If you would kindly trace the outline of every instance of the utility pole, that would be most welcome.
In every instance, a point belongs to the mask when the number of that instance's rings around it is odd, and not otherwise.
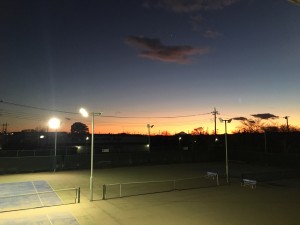
[[[286,125],[287,123],[286,127],[287,125],[287,132],[289,132],[289,125],[288,120],[289,116],[286,116],[282,118],[286,119]]]
[[[214,128],[215,141],[216,139],[217,130],[216,125],[216,118],[219,113],[214,106],[214,111],[210,113],[212,113],[213,116],[214,114],[214,124],[215,130]]]
[[[2,127],[2,133],[5,133],[3,134],[7,133],[7,127],[8,125],[6,121],[5,125],[3,122]]]

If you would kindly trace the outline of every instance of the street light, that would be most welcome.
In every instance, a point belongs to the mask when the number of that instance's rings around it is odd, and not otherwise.
[[[289,124],[288,120],[289,116],[282,117],[287,120],[286,121],[287,132],[289,132]]]
[[[148,146],[150,152],[150,128],[153,128],[155,126],[153,125],[147,124],[148,132]]]
[[[93,201],[93,170],[94,152],[94,118],[95,116],[99,116],[102,114],[100,113],[96,113],[92,112],[90,114],[92,117],[92,129],[91,146],[91,166],[90,183],[90,201]],[[87,117],[89,116],[89,113],[83,108],[80,108],[79,112],[83,117]]]
[[[227,120],[220,118],[219,117],[219,121],[222,122],[220,123],[225,122],[225,141],[226,157],[226,177],[227,183],[229,183],[228,166],[228,155],[227,140],[227,122],[229,123],[233,120],[231,119]]]
[[[48,124],[51,129],[55,129],[55,133],[54,146],[54,158],[53,162],[54,160],[53,164],[54,162],[54,173],[56,170],[56,162],[57,146],[57,130],[60,126],[60,120],[56,118],[51,118],[48,123]]]

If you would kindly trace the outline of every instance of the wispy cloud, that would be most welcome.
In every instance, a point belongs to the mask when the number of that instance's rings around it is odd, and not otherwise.
[[[148,8],[158,8],[170,11],[174,13],[181,14],[186,14],[189,18],[189,23],[191,24],[194,31],[199,31],[203,26],[203,21],[202,12],[206,11],[221,10],[234,4],[241,0],[144,0],[144,6]],[[206,37],[211,38],[215,38],[221,34],[215,31],[209,30],[203,35]]]
[[[149,7],[153,6],[155,7],[159,7],[167,9],[177,13],[186,13],[197,12],[203,10],[219,10],[236,2],[240,0],[155,0],[148,0],[145,5]]]
[[[300,0],[287,0],[290,2],[296,4],[300,6]]]
[[[213,30],[206,30],[204,34],[205,37],[215,39],[213,38],[218,38],[216,37],[221,36],[221,33],[218,32]]]
[[[188,45],[176,46],[171,46],[163,45],[159,39],[150,38],[135,36],[130,36],[126,38],[126,43],[132,46],[134,46],[140,49],[139,56],[145,58],[167,62],[171,62],[176,63],[185,64],[190,62],[188,56],[194,55],[205,54],[210,53],[211,49],[207,47],[201,48]]]
[[[196,15],[191,15],[190,18],[190,24],[192,25],[192,29],[195,31],[198,31],[202,22],[203,18],[200,14]]]
[[[261,114],[254,114],[250,115],[252,116],[259,119],[276,119],[279,117],[270,113],[263,113]]]

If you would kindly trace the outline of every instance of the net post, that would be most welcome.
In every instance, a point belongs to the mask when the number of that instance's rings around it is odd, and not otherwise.
[[[103,184],[103,194],[102,199],[105,200],[106,198],[106,186],[107,185]]]
[[[79,186],[76,190],[76,197],[75,202],[76,204],[76,200],[77,198],[77,203],[80,203],[80,188]]]
[[[119,187],[120,187],[119,190],[120,191],[119,194],[121,199],[122,195],[122,184],[120,182]]]

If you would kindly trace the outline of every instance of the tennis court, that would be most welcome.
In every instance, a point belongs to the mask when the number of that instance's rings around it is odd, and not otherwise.
[[[8,183],[4,183],[0,184],[0,212],[27,209],[34,208],[55,206],[58,205],[75,203],[77,202],[78,194],[78,189],[70,188],[69,189],[53,190],[47,181],[41,180],[36,181],[18,182]]]
[[[258,182],[256,188],[242,187],[240,183],[241,174],[245,174],[274,171],[278,168],[262,167],[264,166],[237,164],[230,163],[231,184],[227,185],[220,177],[220,185],[213,185],[208,187],[183,190],[176,190],[137,195],[123,198],[115,198],[103,200],[103,184],[125,184],[136,181],[141,182],[168,180],[179,180],[189,177],[197,177],[207,171],[214,171],[222,176],[225,169],[223,163],[199,163],[195,164],[178,164],[101,169],[94,170],[94,201],[89,201],[89,182],[90,170],[76,171],[64,171],[6,175],[0,176],[0,184],[8,183],[45,180],[53,190],[81,186],[81,199],[80,204],[74,204],[0,213],[0,224],[6,225],[23,224],[49,224],[48,218],[57,218],[51,221],[52,224],[71,224],[72,218],[77,224],[86,225],[100,224],[115,225],[159,224],[220,225],[264,225],[268,224],[277,225],[298,225],[300,221],[299,209],[300,201],[300,192],[299,179],[292,179],[276,181]],[[40,223],[33,218],[42,220],[47,218],[48,222]],[[18,223],[11,222],[16,220]]]
[[[76,203],[79,194],[78,189],[71,188],[67,189],[59,190],[53,190],[47,181],[41,180],[34,181],[30,181],[6,183],[0,183],[0,213],[30,209],[57,206],[68,204]],[[32,214],[28,217],[4,219],[1,220],[0,224],[14,225],[37,224],[62,224],[75,225],[79,224],[72,214],[65,212],[61,213],[57,212],[55,213],[49,213],[37,215]]]

